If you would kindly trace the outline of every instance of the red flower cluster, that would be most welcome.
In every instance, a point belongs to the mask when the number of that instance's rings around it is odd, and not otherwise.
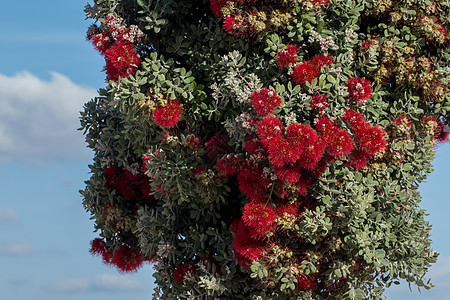
[[[150,194],[151,190],[150,191],[149,178],[141,173],[137,174],[133,174],[131,171],[127,170],[124,171],[113,165],[104,169],[105,186],[108,188],[116,189],[121,196],[126,200],[132,201],[137,200],[142,197],[147,200],[155,200],[154,196]]]
[[[246,225],[242,219],[238,219],[234,220],[232,225],[231,230],[234,234],[232,244],[235,251],[235,255],[240,265],[245,269],[249,269],[251,262],[260,258],[265,250],[264,243],[251,237],[255,235],[252,231],[250,227]]]
[[[118,249],[113,252],[108,251],[106,244],[104,240],[100,238],[97,238],[91,241],[91,246],[90,253],[94,255],[98,255],[102,256],[103,260],[106,264],[111,264],[116,266],[120,271],[125,272],[133,272],[143,266],[144,260],[139,250],[124,244]]]
[[[436,116],[424,116],[421,120],[421,122],[425,128],[427,133],[427,134],[431,135],[431,137],[439,142],[444,142],[448,141],[449,137],[449,134],[446,127],[444,125],[442,121]]]
[[[220,155],[232,153],[234,152],[233,148],[228,145],[228,141],[226,137],[222,135],[215,135],[207,142],[204,148],[205,148],[206,153],[209,157],[209,158],[213,160],[213,161],[218,159],[216,158]]]
[[[294,82],[301,85],[301,86],[305,86],[306,82],[311,83],[313,79],[317,78],[319,76],[321,68],[330,65],[333,61],[333,57],[329,55],[327,56],[321,55],[317,55],[310,60],[303,62],[294,68],[292,76]]]
[[[228,154],[223,156],[217,160],[217,165],[220,171],[227,175],[232,176],[234,176],[238,174],[240,169],[240,156],[236,154]]]
[[[368,159],[369,159],[387,148],[388,144],[385,138],[386,134],[383,129],[377,126],[372,126],[367,122],[362,114],[352,110],[346,110],[341,118],[347,122],[354,134],[356,150],[352,154],[349,165],[358,169],[364,168],[367,164]]]
[[[140,57],[135,48],[134,44],[139,41],[142,32],[134,27],[131,31],[121,24],[122,20],[110,14],[107,17],[101,29],[94,25],[88,30],[99,32],[94,34],[88,34],[88,39],[90,39],[94,46],[105,58],[106,63],[105,70],[109,80],[117,81],[120,78],[126,78],[135,73],[140,63]]]
[[[325,141],[327,153],[331,155],[335,159],[340,158],[345,155],[349,154],[354,148],[354,144],[352,139],[348,132],[343,129],[338,127],[332,120],[327,117],[323,117],[317,120],[317,129],[324,141]]]
[[[290,45],[288,44],[284,50],[280,51],[277,55],[276,60],[278,64],[281,68],[285,68],[288,67],[296,62],[297,54],[298,50],[299,50],[298,46],[294,45]]]
[[[158,106],[154,111],[152,117],[153,122],[157,125],[163,128],[171,128],[175,126],[181,119],[182,115],[182,106],[179,100],[167,100],[166,104],[162,106]]]
[[[246,195],[251,199],[259,201],[265,201],[266,188],[270,185],[270,181],[264,174],[262,167],[249,160],[245,160],[242,164],[238,177],[239,188],[242,193]]]
[[[252,229],[251,235],[253,239],[264,238],[268,234],[273,232],[275,225],[275,217],[276,217],[274,209],[267,205],[267,204],[255,201],[249,201],[244,207],[243,213],[242,220],[246,225]]]
[[[357,77],[350,77],[348,80],[347,84],[349,95],[349,100],[357,104],[366,102],[371,96],[372,94],[372,90],[370,82]]]
[[[189,264],[178,264],[173,272],[173,278],[176,282],[181,283],[183,283],[186,278],[195,278],[196,276],[197,269],[194,262],[190,262]]]
[[[230,0],[211,0],[211,4],[210,6],[211,10],[215,16],[222,18],[223,16],[223,14],[221,10],[227,3]]]
[[[260,88],[253,92],[250,98],[250,102],[253,107],[259,116],[265,116],[271,113],[278,108],[281,104],[281,99],[274,90],[270,90],[265,88]]]

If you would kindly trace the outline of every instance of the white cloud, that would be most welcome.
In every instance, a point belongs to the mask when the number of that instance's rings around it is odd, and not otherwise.
[[[14,223],[18,220],[16,212],[13,209],[9,208],[0,208],[0,226],[5,224]]]
[[[87,292],[134,292],[146,290],[146,286],[136,279],[127,277],[124,275],[102,274],[97,274],[93,280],[85,279],[81,278],[60,280],[49,285],[49,291],[53,292],[62,293]]]
[[[27,241],[21,241],[23,242],[7,243],[3,243],[0,247],[0,256],[24,256],[33,253],[35,250],[33,246]]]
[[[145,286],[139,281],[135,279],[128,278],[122,275],[102,274],[96,276],[94,283],[95,287],[103,290],[114,291],[133,291],[144,290]]]
[[[22,72],[10,77],[0,74],[0,159],[5,159],[17,157],[33,160],[51,158],[72,158],[85,157],[90,152],[86,150],[83,136],[77,129],[79,125],[79,112],[85,102],[97,95],[96,90],[74,84],[70,79],[63,75],[52,72],[50,81],[45,81],[27,72]]]
[[[49,290],[53,292],[62,293],[83,292],[84,292],[92,290],[92,284],[86,279],[65,279],[67,280],[62,280],[54,283],[49,286]]]

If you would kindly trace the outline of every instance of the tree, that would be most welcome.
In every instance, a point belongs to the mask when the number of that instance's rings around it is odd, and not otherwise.
[[[439,254],[430,248],[430,226],[425,219],[417,187],[431,171],[436,144],[447,140],[450,103],[448,84],[450,79],[448,17],[450,3],[441,1],[305,0],[96,0],[84,10],[96,22],[88,30],[87,38],[105,59],[108,84],[96,98],[86,103],[80,119],[88,145],[94,152],[91,177],[82,193],[86,210],[91,213],[100,237],[91,242],[91,252],[124,272],[137,270],[146,260],[155,263],[156,299],[379,299],[385,289],[400,278],[428,289],[432,284],[423,277]]]

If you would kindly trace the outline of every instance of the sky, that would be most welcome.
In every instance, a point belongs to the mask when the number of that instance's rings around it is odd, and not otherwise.
[[[85,32],[91,22],[85,20],[83,8],[87,0],[51,0],[41,1],[23,0],[19,1],[3,1],[0,13],[0,255],[0,299],[11,300],[25,300],[44,299],[48,300],[95,299],[152,299],[153,282],[151,265],[146,265],[136,273],[123,275],[89,254],[89,241],[96,237],[90,215],[84,211],[79,190],[84,188],[84,181],[89,179],[88,165],[92,158],[79,130],[79,113],[84,103],[96,95],[96,90],[105,86],[103,68],[104,60],[85,40]],[[432,225],[433,249],[441,253],[437,263],[430,270],[429,274],[437,287],[430,291],[410,292],[407,283],[388,289],[386,296],[392,300],[414,299],[439,300],[450,298],[450,242],[448,230],[450,226],[450,198],[447,189],[450,176],[450,143],[438,147],[435,163],[435,171],[420,188],[423,198],[422,207],[428,211],[428,219]]]

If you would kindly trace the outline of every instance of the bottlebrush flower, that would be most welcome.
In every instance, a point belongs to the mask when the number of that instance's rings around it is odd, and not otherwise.
[[[140,63],[140,56],[136,51],[133,45],[127,42],[117,41],[105,51],[105,56],[106,64],[105,69],[108,76],[108,80],[117,81],[120,77],[125,78],[135,74],[137,68]]]
[[[366,102],[371,96],[372,94],[372,90],[370,82],[357,77],[350,77],[348,80],[347,85],[349,96],[350,101],[355,103],[357,104]]]
[[[197,150],[201,148],[202,144],[202,140],[194,134],[189,134],[186,138],[186,145],[190,148],[194,150]]]
[[[207,272],[214,275],[217,274],[221,275],[222,273],[220,264],[214,259],[215,258],[208,254],[201,258],[201,263],[205,268]]]
[[[347,122],[352,130],[357,130],[361,131],[368,127],[369,125],[362,114],[353,110],[346,110],[342,116],[342,119]]]
[[[285,49],[278,53],[277,56],[276,60],[278,64],[281,68],[285,68],[295,63],[297,57],[297,53],[299,49],[297,45],[291,45],[287,44]]]
[[[117,268],[123,272],[130,272],[135,271],[140,268],[143,264],[143,259],[140,253],[139,249],[133,248],[127,245],[122,245],[119,249],[115,251],[112,262]]]
[[[292,75],[292,78],[294,82],[302,86],[305,86],[306,82],[307,82],[311,83],[313,79],[318,77],[319,75],[319,71],[314,65],[309,62],[303,62],[294,68]]]
[[[343,156],[350,153],[354,148],[354,144],[348,132],[343,129],[338,127],[330,118],[323,117],[318,120],[317,125],[318,130],[326,144],[326,151],[335,159]]]
[[[265,249],[263,243],[251,237],[253,235],[249,227],[241,220],[237,224],[237,230],[232,242],[233,247],[236,253],[238,254],[237,257],[242,256],[244,259],[252,261],[259,259],[262,255]]]
[[[223,13],[222,13],[221,9],[227,4],[228,0],[211,0],[211,4],[210,6],[211,10],[216,17],[220,17],[221,18],[223,17]]]
[[[112,46],[114,42],[115,42],[110,33],[111,32],[105,31],[107,32],[101,32],[93,35],[90,39],[95,49],[96,49],[103,55],[105,55],[107,50]]]
[[[352,152],[348,162],[348,166],[351,167],[356,168],[354,169],[360,170],[366,167],[370,156],[364,151],[360,150],[356,150]]]
[[[289,163],[294,162],[300,157],[300,155],[296,148],[293,147],[285,137],[280,135],[270,140],[268,147],[269,153],[269,160],[273,166],[277,167],[281,167],[285,164]]]
[[[179,100],[168,100],[164,106],[158,106],[153,113],[152,118],[153,122],[157,125],[163,128],[171,128],[175,126],[181,119],[182,115],[182,106]]]
[[[333,63],[333,56],[329,55],[324,55],[320,54],[322,55],[317,55],[313,57],[310,61],[310,64],[315,67],[319,72],[320,70],[320,69]]]
[[[280,180],[291,183],[294,183],[298,181],[301,175],[301,171],[299,166],[295,164],[286,164],[280,167],[274,166],[273,168],[276,175]]]
[[[210,159],[215,160],[216,160],[218,155],[224,154],[228,154],[234,152],[233,148],[232,147],[228,145],[228,141],[226,137],[221,135],[217,135],[215,136],[214,136],[206,143],[205,148],[206,153],[209,157]]]
[[[262,167],[252,162],[252,161],[247,160],[242,163],[240,173],[239,171],[238,178],[239,188],[242,193],[246,195],[251,199],[263,201],[265,200],[266,187],[270,184],[270,180],[265,177]]]
[[[240,169],[240,156],[236,154],[227,154],[218,159],[217,160],[217,165],[220,171],[230,176],[234,176],[238,174]]]
[[[103,255],[104,252],[105,254],[106,248],[106,244],[104,240],[100,238],[97,238],[91,241],[91,248],[89,252],[94,255]]]
[[[370,126],[361,132],[355,131],[355,136],[356,134],[358,144],[360,149],[364,150],[368,155],[372,156],[386,149],[387,147],[387,142],[385,138],[385,134],[384,130],[377,126]]]
[[[257,236],[253,238],[263,238],[272,233],[274,229],[275,221],[275,210],[266,204],[259,202],[253,201],[249,201],[244,207],[242,218],[243,222],[248,226],[253,229]]]
[[[391,124],[392,130],[393,128],[394,133],[399,134],[408,134],[412,132],[412,123],[410,117],[404,114],[403,114],[396,116],[392,119]]]
[[[296,288],[299,290],[304,291],[308,290],[313,291],[316,289],[316,285],[315,280],[311,278],[307,275],[301,274],[296,277],[297,282],[296,284]]]
[[[192,278],[196,276],[196,268],[195,264],[192,262],[188,264],[181,264],[177,265],[173,273],[173,277],[175,281],[179,283],[183,283],[186,278]]]
[[[276,116],[270,115],[265,117],[262,120],[257,123],[257,128],[256,130],[259,138],[262,143],[267,147],[270,143],[270,141],[277,137],[281,136],[282,130],[283,130],[283,126],[281,122]]]
[[[236,17],[233,15],[226,17],[225,22],[224,20],[223,26],[224,30],[230,34],[235,34],[239,32],[239,26],[236,21]]]
[[[250,102],[253,107],[259,116],[265,116],[271,113],[278,108],[281,104],[281,99],[274,90],[270,90],[265,88],[260,88],[253,92],[250,97]]]
[[[137,199],[137,196],[134,189],[132,184],[127,178],[125,175],[121,175],[117,181],[116,180],[115,187],[116,189],[122,197],[126,200],[133,200]]]
[[[257,159],[261,159],[265,157],[267,155],[267,151],[266,149],[260,140],[256,137],[249,135],[249,137],[248,135],[244,144],[245,149],[252,155],[254,155]]]
[[[120,169],[119,169],[115,166],[111,165],[113,166],[106,167],[104,171],[103,175],[105,179],[105,186],[109,188],[115,187],[114,186],[118,180],[120,175]]]
[[[293,155],[294,161],[298,159],[302,153],[304,153],[309,146],[315,143],[318,138],[318,136],[316,132],[311,126],[306,124],[292,123],[286,129],[285,135],[286,139],[290,145],[289,147]]]
[[[307,146],[304,152],[303,152],[298,160],[300,166],[306,169],[310,170],[314,170],[319,162],[323,156],[326,144],[323,139],[319,136],[314,143],[311,144]]]

